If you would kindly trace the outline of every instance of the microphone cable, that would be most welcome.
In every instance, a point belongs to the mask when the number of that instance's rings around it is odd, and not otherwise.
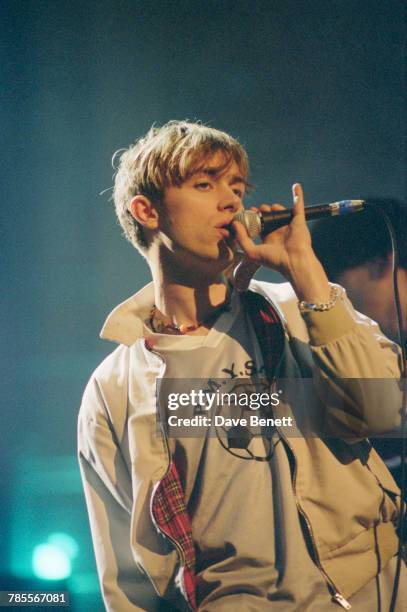
[[[403,558],[404,546],[406,507],[405,496],[406,498],[406,456],[407,446],[406,442],[407,428],[407,367],[406,338],[404,333],[399,291],[398,282],[398,272],[399,254],[396,233],[389,215],[379,206],[370,202],[366,204],[376,212],[380,214],[384,221],[390,236],[392,253],[392,271],[394,300],[396,311],[398,337],[401,348],[401,355],[402,359],[401,370],[402,395],[401,416],[401,476],[400,513],[398,518],[397,529],[399,536],[399,541],[397,555],[397,561],[391,600],[389,608],[389,612],[396,612],[396,607],[401,569],[401,565]]]

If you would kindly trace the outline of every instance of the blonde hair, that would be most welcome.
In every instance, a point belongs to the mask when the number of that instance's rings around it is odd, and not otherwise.
[[[226,133],[199,123],[173,120],[160,127],[152,126],[146,135],[124,150],[119,150],[113,157],[113,166],[119,157],[119,162],[114,179],[113,198],[117,216],[126,238],[145,256],[148,249],[148,244],[141,225],[132,216],[129,208],[132,198],[139,194],[146,196],[154,203],[159,205],[162,201],[165,188],[174,185],[179,186],[193,174],[201,169],[212,155],[219,150],[224,153],[224,162],[218,171],[226,169],[232,160],[236,162],[245,179],[248,174],[248,159],[245,151],[238,141]]]

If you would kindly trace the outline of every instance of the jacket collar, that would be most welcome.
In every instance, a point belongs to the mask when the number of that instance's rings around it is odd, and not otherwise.
[[[142,338],[145,332],[144,322],[148,317],[154,302],[154,285],[152,281],[149,284],[117,306],[113,310],[108,316],[104,324],[100,333],[101,338],[129,346],[135,343],[137,339]]]
[[[154,283],[150,282],[139,291],[114,308],[107,318],[101,330],[100,335],[101,338],[129,346],[145,335],[145,329],[144,322],[148,317],[154,302]],[[252,280],[249,289],[261,295],[270,301],[270,297],[284,325],[284,316],[281,310],[276,303],[278,303],[278,295],[270,296],[270,291],[265,291],[265,287],[271,287],[267,284]]]

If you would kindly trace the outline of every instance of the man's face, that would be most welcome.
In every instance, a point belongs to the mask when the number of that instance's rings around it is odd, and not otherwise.
[[[176,261],[182,266],[195,266],[211,264],[217,270],[225,269],[234,259],[235,241],[229,229],[225,228],[231,223],[235,213],[243,208],[242,202],[246,185],[245,178],[234,161],[219,171],[224,165],[224,157],[222,152],[217,152],[208,161],[202,170],[193,175],[180,186],[172,186],[164,190],[163,209],[159,223],[159,239],[162,245],[171,252]]]
[[[385,335],[396,342],[400,341],[398,335],[396,310],[394,300],[391,258],[389,257],[385,264],[373,262],[346,270],[338,276],[337,281],[344,286],[355,308],[378,322]],[[407,270],[399,267],[398,274],[399,291],[404,330],[407,334]]]

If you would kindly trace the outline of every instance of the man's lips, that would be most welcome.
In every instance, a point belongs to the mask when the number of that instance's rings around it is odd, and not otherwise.
[[[232,225],[232,220],[231,222],[216,226],[215,229],[225,238],[233,238],[235,237],[235,233],[234,229]]]
[[[230,237],[231,234],[228,228],[223,226],[221,227],[216,227],[217,231],[224,237],[226,238]]]

